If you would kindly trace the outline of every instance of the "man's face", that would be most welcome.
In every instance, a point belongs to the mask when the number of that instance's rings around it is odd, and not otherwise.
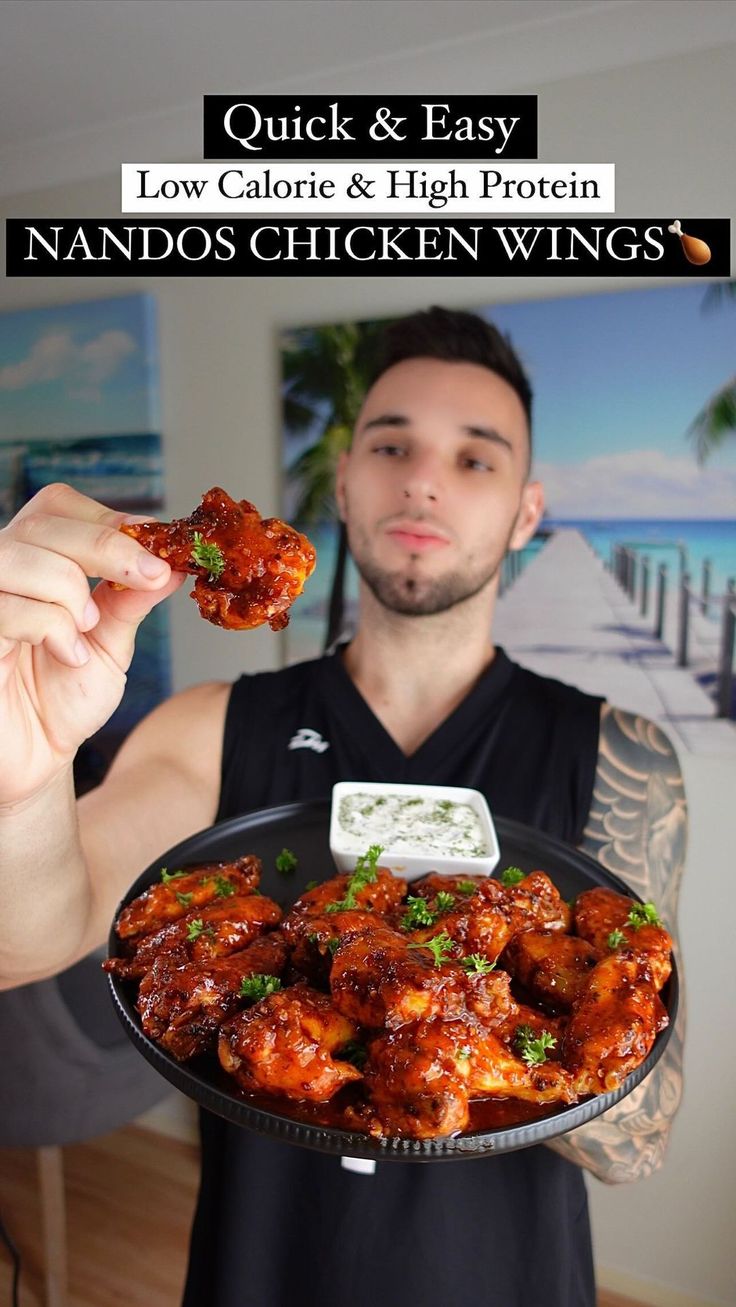
[[[352,449],[339,462],[336,493],[341,517],[346,522],[351,552],[362,578],[379,601],[391,611],[422,616],[445,611],[490,585],[508,547],[520,547],[531,537],[542,512],[541,486],[526,481],[530,441],[525,413],[516,392],[500,377],[479,365],[418,358],[400,363],[382,375],[367,395],[357,421]]]

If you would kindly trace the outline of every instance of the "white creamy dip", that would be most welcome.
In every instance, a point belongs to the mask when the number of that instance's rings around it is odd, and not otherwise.
[[[338,814],[339,827],[348,838],[344,842],[346,852],[362,854],[370,844],[381,844],[384,849],[409,854],[427,853],[447,856],[470,857],[485,857],[489,851],[479,816],[471,805],[452,801],[388,794],[352,793],[340,800]]]

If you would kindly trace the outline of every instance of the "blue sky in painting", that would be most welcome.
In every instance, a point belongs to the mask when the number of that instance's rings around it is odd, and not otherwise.
[[[0,313],[0,439],[42,438],[158,431],[160,427],[157,336],[154,298],[139,294],[130,296]]]

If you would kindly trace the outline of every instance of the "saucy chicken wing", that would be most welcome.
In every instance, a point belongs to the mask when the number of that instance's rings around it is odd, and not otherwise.
[[[142,937],[132,957],[108,958],[103,964],[103,969],[122,978],[141,978],[153,964],[157,956],[169,952],[183,953],[189,961],[205,961],[240,951],[266,928],[276,925],[282,916],[280,907],[271,899],[259,894],[251,894],[220,897],[203,908],[191,911],[179,920]]]
[[[250,1010],[229,1021],[219,1032],[218,1055],[221,1063],[244,1090],[318,1102],[326,1102],[345,1084],[362,1078],[362,1073],[348,1060],[339,1058],[340,1051],[357,1037],[356,1027],[335,1009],[329,997],[301,983],[262,999]]]
[[[257,886],[261,872],[261,862],[257,857],[249,855],[232,862],[216,862],[185,871],[168,872],[165,867],[161,872],[162,879],[136,898],[121,911],[116,924],[116,932],[120,938],[126,940],[156,931],[165,925],[186,916],[192,909],[201,908],[219,898],[226,898],[236,894],[246,894]]]
[[[555,1010],[568,1011],[588,981],[592,969],[601,956],[600,951],[587,941],[558,931],[525,931],[517,934],[509,943],[502,957],[502,966],[522,984],[530,996]]]
[[[136,1004],[145,1033],[158,1042],[180,1061],[215,1049],[219,1026],[249,1001],[243,992],[243,981],[256,975],[279,977],[286,966],[287,950],[284,940],[277,931],[258,938],[241,952],[205,963],[188,961],[185,953],[170,952],[159,955],[141,981]]]
[[[335,1005],[345,1016],[367,1028],[392,1027],[441,1014],[447,1016],[464,1010],[464,973],[456,963],[436,963],[431,951],[421,945],[415,945],[385,925],[377,925],[371,930],[344,936],[336,948],[330,975],[330,987]]]
[[[661,989],[671,973],[672,938],[659,920],[649,920],[651,905],[642,905],[633,899],[606,888],[598,888],[580,893],[575,904],[575,928],[580,937],[589,941],[602,953],[617,949],[646,959],[655,988]]]
[[[197,603],[202,617],[225,629],[251,629],[266,623],[275,631],[288,625],[288,609],[315,568],[315,550],[305,535],[277,518],[262,519],[254,505],[247,500],[235,501],[223,490],[216,486],[203,495],[201,505],[188,517],[167,523],[151,522],[121,525],[120,530],[137,540],[145,549],[169,562],[173,570],[194,574],[197,578],[191,596]]]
[[[646,1058],[658,1032],[668,1025],[668,1017],[654,986],[645,960],[627,954],[611,953],[600,961],[592,971],[587,986],[576,1002],[563,1040],[562,1061],[570,1073],[578,1094],[600,1094],[618,1088],[628,1074]]]

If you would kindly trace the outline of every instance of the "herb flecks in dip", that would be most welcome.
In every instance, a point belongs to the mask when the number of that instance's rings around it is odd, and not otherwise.
[[[396,794],[377,795],[368,793],[353,793],[340,800],[338,812],[339,825],[346,836],[345,846],[347,852],[361,852],[368,843],[378,843],[388,850],[409,854],[428,853],[447,856],[468,857],[483,857],[489,852],[479,816],[470,804]]]

